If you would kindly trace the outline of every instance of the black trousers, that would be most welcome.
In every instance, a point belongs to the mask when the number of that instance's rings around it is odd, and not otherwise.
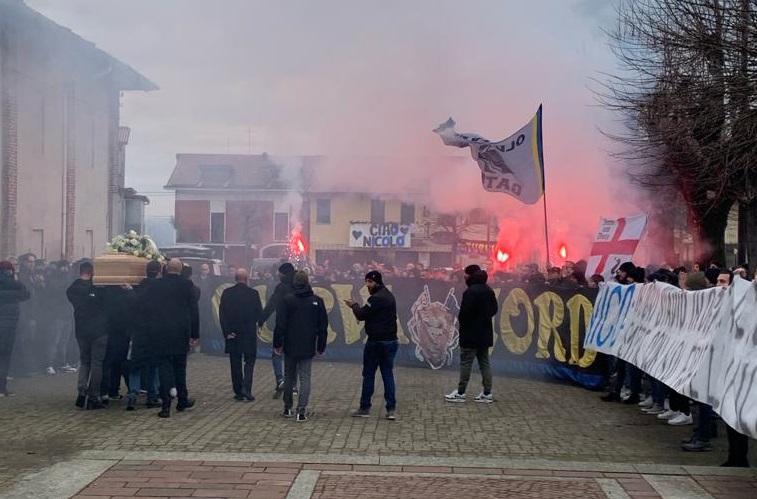
[[[690,399],[687,397],[674,391],[672,388],[667,387],[668,392],[668,396],[670,409],[674,411],[678,411],[688,416],[691,412],[690,405]]]
[[[188,394],[186,378],[187,353],[175,355],[162,355],[157,358],[159,367],[160,391],[164,410],[170,409],[171,401],[170,389],[175,388],[177,393],[178,406],[185,405],[188,399]]]
[[[617,377],[613,391],[615,394],[620,395],[625,382],[626,374],[627,370],[629,372],[631,388],[632,393],[638,395],[641,391],[641,371],[634,366],[621,359],[617,359]]]
[[[741,466],[748,466],[748,447],[749,437],[740,433],[726,425],[727,426],[728,444],[728,462],[734,465]]]
[[[101,394],[115,397],[119,395],[122,376],[128,388],[128,381],[127,360],[129,344],[129,339],[127,335],[109,335],[107,351],[103,366],[103,375],[101,387]]]
[[[251,394],[253,378],[254,367],[256,359],[256,353],[247,353],[235,352],[229,354],[231,375],[232,387],[235,395]]]
[[[12,355],[16,338],[16,327],[9,328],[4,328],[0,329],[0,393],[4,394],[7,390],[7,378],[10,366],[11,355]]]

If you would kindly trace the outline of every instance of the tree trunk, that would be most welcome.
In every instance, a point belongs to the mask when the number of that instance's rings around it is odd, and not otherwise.
[[[656,196],[653,201],[653,207],[650,211],[650,219],[648,225],[648,233],[654,243],[650,256],[653,262],[658,263],[666,263],[672,266],[680,265],[679,256],[675,254],[675,236],[674,232],[676,225],[676,210],[671,209],[670,202],[664,205],[661,201],[668,198],[661,196]]]
[[[696,233],[702,245],[699,252],[699,259],[706,267],[709,262],[716,261],[724,265],[725,259],[725,243],[724,238],[729,214],[733,201],[729,200],[722,200],[708,208],[693,206],[690,207],[692,220],[694,221]]]
[[[739,251],[739,260],[737,264],[748,263],[750,268],[750,272],[753,272],[757,266],[757,196],[749,202],[741,202],[739,205],[739,222],[738,229]]]

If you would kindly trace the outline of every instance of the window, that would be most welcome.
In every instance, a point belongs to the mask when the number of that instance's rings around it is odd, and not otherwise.
[[[371,200],[371,223],[385,223],[385,201],[381,200]]]
[[[211,213],[210,240],[211,243],[221,243],[225,242],[225,213]]]
[[[96,151],[97,147],[96,142],[98,137],[97,136],[95,119],[93,117],[90,124],[91,129],[90,132],[90,168],[93,169],[95,168],[96,158]]]
[[[94,246],[94,230],[85,230],[85,239],[84,256],[88,258],[94,258],[95,253]]]
[[[449,227],[457,227],[457,216],[453,214],[437,214],[437,225]]]
[[[44,235],[44,229],[32,229],[33,237],[33,244],[31,252],[39,256],[39,258],[45,258]]]
[[[288,241],[290,229],[289,228],[289,213],[274,213],[274,241]]]
[[[490,218],[488,213],[483,209],[479,208],[475,208],[469,212],[468,217],[468,222],[472,224],[486,224],[490,223]]]
[[[401,215],[400,220],[401,224],[411,224],[415,223],[415,205],[411,204],[401,203]]]
[[[331,224],[331,206],[330,199],[316,199],[316,224]]]

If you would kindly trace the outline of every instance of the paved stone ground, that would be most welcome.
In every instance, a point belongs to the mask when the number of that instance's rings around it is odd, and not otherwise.
[[[401,497],[409,499],[505,498],[516,499],[752,499],[757,496],[757,480],[754,476],[682,475],[665,475],[588,471],[566,471],[438,466],[323,464],[298,462],[122,460],[98,476],[85,487],[74,492],[75,499],[121,499],[125,497],[149,497],[155,499],[183,499],[191,497],[273,499],[377,499]],[[18,497],[43,497],[38,490],[34,495]]]
[[[361,366],[320,361],[314,363],[313,417],[304,424],[278,417],[283,403],[271,399],[272,377],[269,360],[258,359],[254,391],[259,400],[249,403],[232,401],[226,358],[195,355],[190,357],[189,390],[198,402],[197,407],[166,420],[156,418],[156,411],[140,406],[136,412],[125,413],[123,401],[114,401],[106,411],[82,411],[74,407],[75,375],[39,376],[11,382],[18,396],[0,401],[0,498],[22,477],[56,462],[83,459],[111,459],[117,466],[126,455],[133,459],[147,452],[171,452],[184,456],[212,453],[220,462],[240,453],[288,455],[287,463],[316,463],[338,458],[387,465],[386,459],[418,460],[424,464],[453,460],[456,466],[492,468],[517,461],[595,463],[596,467],[606,464],[653,464],[648,468],[638,468],[641,473],[657,473],[672,464],[673,473],[686,473],[684,466],[713,466],[725,460],[726,438],[715,439],[715,452],[690,455],[679,450],[679,440],[690,432],[691,427],[673,428],[639,412],[636,407],[602,403],[596,393],[568,385],[510,378],[495,378],[495,404],[448,404],[441,397],[456,385],[456,372],[401,368],[397,370],[399,420],[394,422],[384,420],[379,381],[371,419],[350,418],[348,413],[358,405]],[[334,481],[343,480],[346,488],[361,482],[361,477],[321,474],[313,493],[322,498]],[[514,492],[555,486],[531,480],[523,484],[507,482]],[[440,486],[446,478],[437,476],[425,481],[418,478],[411,482],[419,490]],[[706,484],[720,494],[723,483],[705,480]],[[596,483],[570,484],[590,490]],[[383,479],[376,478],[377,490],[384,490]],[[190,467],[206,460],[193,458]],[[478,386],[470,386],[470,394],[477,393]],[[754,447],[750,457],[757,463]],[[549,471],[549,463],[538,468]]]

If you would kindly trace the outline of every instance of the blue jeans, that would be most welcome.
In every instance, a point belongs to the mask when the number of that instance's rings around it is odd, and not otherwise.
[[[158,367],[152,362],[150,362],[147,367],[148,378],[147,381],[147,399],[148,403],[155,403],[158,399]],[[128,395],[129,399],[134,400],[137,398],[141,389],[142,373],[142,366],[135,366],[130,369],[129,376],[129,391]]]
[[[392,411],[396,409],[395,388],[395,383],[393,373],[394,360],[398,349],[398,340],[392,340],[390,341],[369,341],[365,343],[363,358],[363,379],[360,409],[366,410],[371,408],[371,401],[375,387],[375,374],[377,369],[380,369],[384,387],[384,395],[387,411]]]
[[[271,349],[271,354],[272,366],[277,385],[284,379],[283,359],[281,355],[277,355],[274,351],[272,346]]]
[[[666,386],[662,383],[656,379],[650,377],[651,391],[652,401],[662,407],[664,404],[666,396]]]

